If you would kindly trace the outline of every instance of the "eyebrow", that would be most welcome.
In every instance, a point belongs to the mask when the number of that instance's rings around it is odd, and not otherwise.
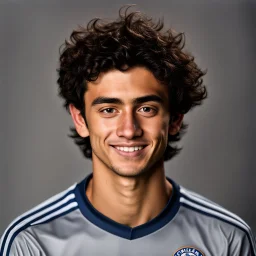
[[[95,99],[94,99],[91,105],[91,106],[95,106],[96,105],[108,103],[115,104],[123,104],[123,100],[122,102],[121,100],[117,98],[103,97],[99,97]]]
[[[164,102],[162,98],[156,95],[146,95],[148,96],[139,97],[132,100],[133,104],[139,104],[151,101],[156,102],[163,104]]]
[[[124,102],[118,98],[104,97],[99,97],[95,99],[94,99],[91,105],[92,106],[93,106],[101,104],[109,104],[107,103],[113,104],[124,105]],[[156,95],[148,95],[140,97],[139,97],[132,100],[132,103],[135,105],[140,104],[151,101],[156,102],[163,104],[164,103],[162,98]]]

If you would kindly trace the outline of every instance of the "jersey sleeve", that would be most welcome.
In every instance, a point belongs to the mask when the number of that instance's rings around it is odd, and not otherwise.
[[[255,247],[256,249],[255,237],[251,236],[248,236],[248,235],[244,233],[241,237],[241,235],[237,236],[233,236],[231,237],[231,241],[229,247],[229,252],[228,256],[256,256],[256,254]]]
[[[33,237],[28,234],[24,232],[22,232],[16,236],[10,248],[10,253],[3,256],[45,256],[44,252],[42,250],[37,242]]]

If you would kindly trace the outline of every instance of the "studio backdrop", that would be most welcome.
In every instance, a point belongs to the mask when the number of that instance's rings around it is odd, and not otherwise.
[[[62,106],[63,102],[57,95],[56,71],[59,54],[59,47],[69,36],[72,30],[80,25],[85,25],[91,18],[99,17],[116,20],[120,6],[131,2],[108,0],[41,1],[11,0],[0,3],[0,91],[1,95],[0,180],[0,235],[15,217],[53,195],[85,177],[91,170],[91,162],[83,158],[78,148],[67,135],[72,124],[71,118]],[[183,149],[179,155],[166,164],[166,174],[181,184],[211,199],[239,215],[256,231],[256,179],[255,175],[256,163],[255,147],[256,137],[255,99],[256,91],[255,77],[256,55],[255,17],[256,3],[252,1],[240,0],[227,1],[165,0],[135,1],[137,5],[134,9],[144,12],[156,20],[163,17],[166,28],[172,27],[177,31],[186,33],[186,49],[194,55],[199,66],[207,72],[204,81],[208,89],[209,96],[202,106],[195,108],[185,116],[185,122],[189,124],[188,131],[179,144]]]

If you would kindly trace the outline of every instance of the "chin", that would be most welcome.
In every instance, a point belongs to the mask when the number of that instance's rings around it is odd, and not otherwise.
[[[117,167],[112,167],[111,170],[117,175],[121,177],[132,178],[141,176],[146,174],[147,173],[147,169],[143,168],[144,169],[139,169],[135,170],[134,168],[132,169],[123,168]]]

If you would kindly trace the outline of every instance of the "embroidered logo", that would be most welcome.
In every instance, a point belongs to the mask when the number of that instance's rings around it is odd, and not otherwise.
[[[206,255],[197,249],[193,247],[183,247],[181,248],[177,251],[175,252],[173,256],[204,256]]]

